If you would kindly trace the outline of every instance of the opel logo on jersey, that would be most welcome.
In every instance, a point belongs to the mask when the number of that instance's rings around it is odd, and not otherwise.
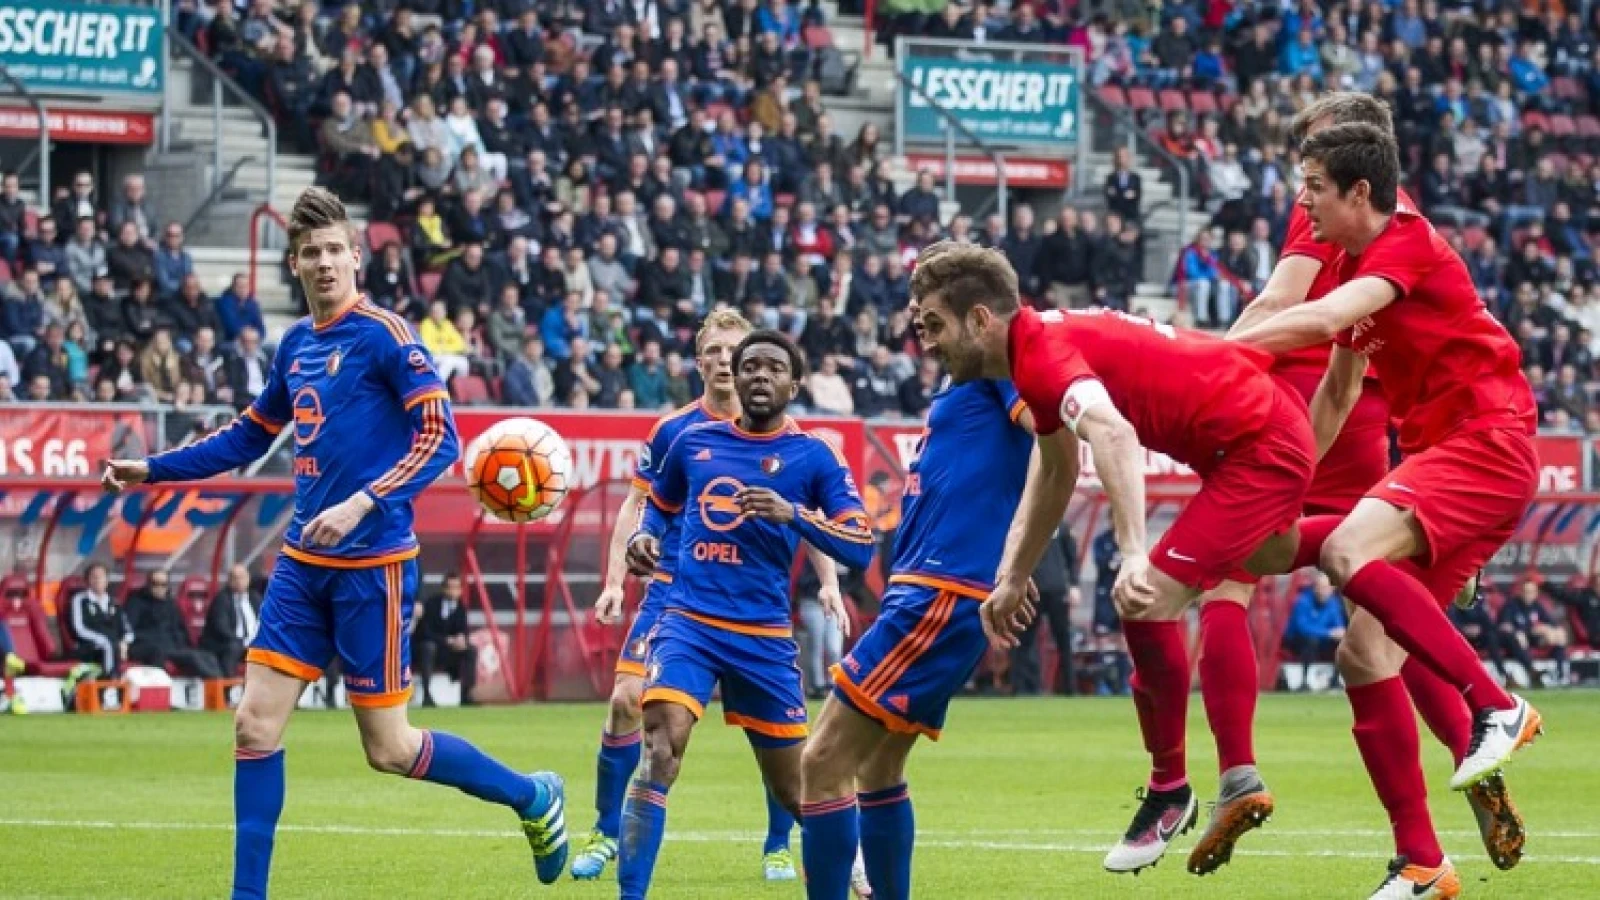
[[[342,354],[339,349],[335,349],[328,358],[326,366],[327,375],[331,377],[337,375],[342,362]]]
[[[774,455],[763,458],[760,463],[761,470],[769,477],[777,475],[783,467],[783,463],[780,457]]]
[[[320,396],[315,388],[308,385],[301,388],[295,395],[292,403],[296,445],[307,446],[317,438],[325,420]]]
[[[743,483],[733,477],[719,476],[705,485],[697,500],[702,520],[708,529],[717,532],[725,532],[736,529],[747,517],[737,502],[737,494],[744,489]]]

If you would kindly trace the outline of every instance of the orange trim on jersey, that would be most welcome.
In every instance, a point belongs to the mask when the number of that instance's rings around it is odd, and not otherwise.
[[[734,433],[745,438],[757,440],[771,440],[784,435],[802,432],[792,418],[786,416],[777,428],[769,432],[752,432],[741,428],[737,421],[732,419],[727,420]]]
[[[445,401],[449,399],[448,393],[441,389],[431,389],[410,399],[404,404],[404,408],[408,411],[417,405],[429,400],[438,400]]]
[[[265,666],[286,675],[309,683],[320,680],[323,674],[322,669],[277,652],[263,649],[252,648],[247,651],[246,661]]]
[[[376,321],[383,325],[399,346],[405,346],[415,342],[409,325],[404,319],[393,313],[369,303],[365,303],[357,308],[356,312],[363,316]]]
[[[614,669],[614,673],[620,675],[629,675],[643,678],[646,674],[646,670],[645,665],[641,662],[619,658],[616,663]]]
[[[1020,420],[1022,416],[1028,409],[1025,401],[1019,398],[1013,404],[1009,412],[1009,418],[1015,423],[1020,424]]]
[[[403,592],[403,576],[398,563],[392,563],[384,567],[384,576],[386,591],[385,632],[385,668],[384,681],[385,689],[390,692],[398,691],[402,683],[400,643],[401,625],[401,596]]]
[[[274,422],[263,415],[253,406],[248,406],[242,416],[254,422],[270,434],[275,436],[280,433],[284,426],[283,423]]]
[[[377,694],[366,694],[347,691],[347,697],[350,704],[355,707],[368,708],[384,708],[400,706],[407,704],[412,696],[414,688],[409,686],[402,690]]]
[[[691,612],[681,609],[673,609],[673,613],[678,614],[697,622],[719,629],[751,636],[785,638],[792,637],[792,627],[761,626],[735,622]]]
[[[989,590],[973,585],[930,575],[914,573],[902,573],[892,575],[889,580],[891,584],[907,584],[927,587],[946,592],[952,593],[965,598],[981,601],[987,600]]]
[[[838,664],[830,668],[833,683],[859,711],[874,719],[888,731],[902,734],[923,735],[934,741],[939,741],[941,730],[932,728],[912,722],[885,708],[875,700],[867,696],[849,679]]]
[[[682,503],[675,505],[670,504],[661,498],[652,485],[648,490],[648,494],[650,501],[663,511],[672,514],[676,514],[682,511],[683,507]]]
[[[426,400],[423,409],[423,422],[421,430],[415,434],[410,452],[381,477],[371,485],[372,492],[380,497],[385,496],[406,483],[431,459],[443,443],[448,430],[446,426],[446,413],[443,401],[437,398]]]
[[[799,513],[801,517],[824,533],[847,541],[870,544],[874,542],[873,534],[869,528],[853,528],[839,525],[825,518],[821,514],[808,509],[800,509]],[[862,521],[866,520],[863,514]]]
[[[727,725],[738,727],[769,737],[782,739],[787,738],[804,739],[808,734],[808,726],[804,724],[770,722],[725,711],[724,720]]]
[[[656,702],[668,702],[682,706],[689,710],[697,720],[703,717],[704,707],[698,700],[686,693],[675,689],[660,687],[646,688],[641,698],[641,706]]]
[[[926,651],[948,620],[957,598],[953,593],[942,592],[924,614],[921,620],[896,646],[861,683],[860,688],[865,695],[875,698],[880,696]]]
[[[630,479],[630,486],[633,488],[645,493],[649,492],[651,488],[651,482],[635,474]]]
[[[853,521],[858,521],[865,527],[869,520],[865,512],[861,510],[858,509],[854,510],[846,510],[831,518],[829,521],[839,524],[846,524]]]
[[[419,552],[419,547],[414,547],[375,557],[334,557],[310,552],[285,544],[281,549],[282,554],[301,563],[335,569],[361,569],[374,568],[415,558]]]
[[[673,582],[673,577],[671,574],[659,572],[653,572],[650,581],[671,585]]]
[[[312,324],[314,331],[322,331],[337,324],[362,304],[365,299],[364,295],[357,293],[353,301],[327,321],[322,323],[317,323],[313,317]]]

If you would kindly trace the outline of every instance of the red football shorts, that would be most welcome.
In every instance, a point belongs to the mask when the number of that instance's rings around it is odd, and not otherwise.
[[[1454,434],[1433,447],[1409,457],[1377,484],[1367,495],[1414,513],[1429,545],[1412,559],[1417,577],[1441,604],[1450,602],[1468,579],[1480,570],[1512,535],[1539,487],[1539,464],[1532,440],[1520,426],[1508,425]]]
[[[1265,539],[1290,527],[1299,517],[1316,462],[1316,443],[1304,405],[1299,396],[1273,379],[1274,399],[1267,421],[1254,439],[1226,453],[1202,479],[1202,489],[1192,498],[1150,554],[1152,565],[1177,581],[1200,590],[1208,590],[1239,569]]]
[[[1364,383],[1361,395],[1331,447],[1318,463],[1304,503],[1304,515],[1348,514],[1362,497],[1389,471],[1388,407],[1376,382],[1368,378]],[[1292,370],[1274,373],[1274,377],[1300,395],[1309,405],[1323,377],[1323,372],[1311,370]]]

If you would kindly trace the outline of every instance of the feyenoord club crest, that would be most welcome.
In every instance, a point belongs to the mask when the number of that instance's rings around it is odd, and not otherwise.
[[[339,349],[335,349],[330,355],[327,361],[326,369],[328,376],[336,376],[342,363],[342,354]]]
[[[780,457],[774,455],[762,459],[760,464],[762,472],[769,476],[774,476],[781,471],[783,464]]]

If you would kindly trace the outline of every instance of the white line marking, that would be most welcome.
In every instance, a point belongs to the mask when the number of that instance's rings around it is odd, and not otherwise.
[[[1047,852],[1103,854],[1108,843],[1083,844],[1044,840],[984,840],[985,835],[1011,835],[1020,836],[1077,835],[1113,839],[1114,833],[1083,830],[1061,831],[1032,831],[919,832],[917,845],[930,848],[971,849],[1020,852]],[[349,825],[279,825],[279,833],[387,837],[498,838],[516,835],[512,829],[494,830],[473,829],[387,828]],[[224,823],[188,822],[118,822],[99,820],[69,820],[0,818],[0,828],[50,828],[72,830],[122,830],[231,832],[234,826]],[[1241,855],[1272,858],[1299,858],[1388,859],[1393,854],[1380,850],[1258,849],[1238,851]],[[763,835],[754,832],[722,831],[667,832],[667,841],[701,843],[759,841]],[[1271,829],[1262,833],[1266,837],[1386,837],[1390,832],[1377,830],[1298,831]],[[1535,863],[1600,866],[1600,856],[1528,855],[1522,861]],[[1595,832],[1555,832],[1548,835],[1536,833],[1538,837],[1595,837]],[[1441,836],[1478,837],[1476,832],[1441,832]]]

